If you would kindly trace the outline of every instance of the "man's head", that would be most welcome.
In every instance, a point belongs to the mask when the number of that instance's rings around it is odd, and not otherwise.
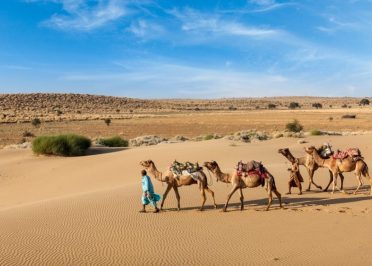
[[[148,175],[147,174],[146,170],[142,170],[141,173],[142,176]]]

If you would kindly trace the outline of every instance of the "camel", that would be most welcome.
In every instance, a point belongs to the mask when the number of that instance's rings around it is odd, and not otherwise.
[[[263,184],[263,180],[262,177],[256,174],[250,175],[246,177],[237,175],[237,170],[230,174],[226,173],[223,173],[220,169],[220,168],[216,161],[206,162],[205,161],[204,166],[214,174],[217,180],[217,181],[221,181],[225,183],[232,183],[232,190],[228,195],[227,200],[222,211],[226,212],[230,199],[235,192],[239,189],[240,193],[241,210],[245,209],[244,208],[244,198],[243,194],[242,189],[247,188],[254,188],[259,186]],[[282,208],[281,195],[277,190],[275,183],[274,177],[266,170],[267,176],[264,181],[266,189],[269,197],[267,206],[266,211],[268,211],[271,205],[272,201],[272,192],[274,192],[278,199],[280,204],[280,208]]]
[[[363,184],[361,178],[362,175],[368,179],[370,183],[371,189],[370,193],[372,196],[372,180],[368,172],[368,167],[366,163],[362,159],[355,161],[349,156],[342,160],[331,157],[327,159],[323,159],[318,153],[318,150],[313,146],[304,149],[309,155],[313,157],[314,161],[321,167],[327,167],[331,172],[333,176],[333,184],[332,195],[335,191],[335,188],[342,192],[345,192],[341,189],[337,187],[337,176],[345,172],[350,172],[354,171],[358,181],[358,185],[354,193],[355,195]]]
[[[302,157],[296,158],[293,156],[288,148],[283,148],[285,149],[279,149],[278,152],[288,159],[292,164],[296,162],[297,159],[299,165],[303,165],[306,169],[308,173],[309,177],[309,183],[308,188],[305,190],[310,192],[311,184],[314,184],[317,188],[322,189],[322,187],[316,184],[313,180],[313,178],[315,171],[324,166],[317,164],[313,157],[309,154],[306,153],[306,155]],[[330,175],[330,179],[328,184],[326,188],[322,191],[327,192],[329,187],[331,184],[333,180],[333,175],[331,171],[329,171]],[[342,173],[340,173],[341,184],[341,188],[342,190],[343,186],[344,177]]]
[[[193,179],[190,175],[186,175],[176,176],[173,172],[168,169],[165,174],[157,170],[155,164],[152,160],[142,161],[141,160],[140,165],[142,166],[152,175],[153,175],[155,179],[161,182],[164,182],[168,185],[163,195],[162,201],[161,203],[160,210],[162,210],[165,201],[168,194],[171,189],[173,189],[176,195],[177,203],[177,210],[180,211],[180,196],[178,191],[178,187],[183,186],[187,186],[197,184],[198,183],[202,198],[202,203],[200,211],[203,211],[204,205],[206,201],[206,195],[205,191],[211,194],[212,198],[213,198],[214,208],[218,208],[215,202],[214,192],[208,187],[207,177],[203,171],[196,172],[197,180]]]

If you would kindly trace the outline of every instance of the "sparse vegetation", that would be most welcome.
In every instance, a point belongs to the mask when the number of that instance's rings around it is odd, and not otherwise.
[[[324,106],[320,103],[313,103],[312,106],[313,107],[317,109],[320,109]]]
[[[340,107],[345,108],[349,107],[345,104],[344,104]]]
[[[310,131],[310,135],[314,136],[318,136],[323,135],[322,131],[321,131],[317,129],[314,129]]]
[[[128,140],[122,139],[121,137],[117,136],[112,136],[114,137],[107,138],[103,138],[98,140],[98,144],[100,144],[104,146],[111,147],[128,147]]]
[[[229,106],[229,110],[233,111],[237,110],[237,108],[233,106]]]
[[[26,138],[27,137],[34,137],[34,134],[31,132],[26,130],[26,132],[25,130],[22,134],[22,137]]]
[[[55,111],[57,116],[59,116],[63,114],[64,113],[60,110],[57,110]]]
[[[111,123],[111,119],[109,118],[105,118],[104,121],[104,122],[108,127]]]
[[[286,130],[290,132],[301,132],[303,130],[303,126],[301,125],[297,119],[296,119],[291,122],[286,124]]]
[[[270,103],[269,105],[268,103],[268,109],[275,109],[277,106],[274,104]]]
[[[203,137],[205,138],[202,139],[206,140],[210,140],[215,138],[213,134],[209,134]]]
[[[369,105],[370,103],[369,99],[365,98],[364,98],[360,101],[360,105],[366,106],[364,105]]]
[[[91,141],[87,138],[82,136],[71,134],[66,135],[50,136],[41,136],[34,139],[32,143],[32,149],[35,154],[51,155],[64,156],[78,156],[85,155],[86,151],[91,145]]]
[[[333,117],[329,117],[328,119],[329,121],[333,121],[335,119]]]
[[[288,107],[289,109],[293,109],[300,108],[300,104],[297,102],[291,102]]]
[[[35,127],[39,127],[41,124],[41,120],[39,118],[35,118],[31,120],[31,124]]]

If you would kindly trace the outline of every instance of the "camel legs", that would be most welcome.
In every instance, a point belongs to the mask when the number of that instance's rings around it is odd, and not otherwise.
[[[172,185],[168,184],[168,185],[163,195],[163,197],[160,208],[162,211],[164,203],[167,196],[172,187]]]
[[[177,185],[174,185],[173,188],[176,195],[177,203],[177,209],[179,212],[181,208],[180,207],[180,197]]]
[[[333,194],[335,191],[335,189],[339,190],[341,192],[345,193],[344,191],[337,186],[337,177],[339,173],[335,172],[337,173],[333,173],[333,188],[331,193]]]
[[[278,189],[274,189],[273,191],[277,197],[279,201],[280,207],[281,208],[282,208],[282,204],[281,195],[277,190]]]
[[[244,209],[244,198],[242,188],[238,189],[240,190],[240,197],[241,207],[241,211],[245,210]]]
[[[308,170],[309,180],[309,184],[307,189],[306,190],[306,191],[310,191],[311,185],[312,184],[319,189],[323,190],[322,189],[322,187],[318,185],[313,181],[314,171],[313,169],[306,169]]]
[[[231,191],[228,195],[227,200],[223,209],[224,212],[226,212],[229,201],[234,193],[235,193],[238,188],[239,188],[238,185],[235,185]]]
[[[358,185],[356,189],[353,193],[355,195],[363,184],[361,178],[361,173],[355,173],[356,177],[358,181]]]
[[[214,192],[210,189],[208,187],[204,189],[206,190],[206,191],[211,194],[211,196],[213,200],[214,207],[216,210],[217,206],[215,200]]]
[[[268,187],[267,191],[269,199],[268,197],[268,204],[266,210],[267,211],[268,211],[272,203],[272,188],[271,183]]]
[[[332,183],[333,179],[333,175],[331,171],[329,170],[330,175],[330,179],[328,184],[324,190],[323,191],[323,192],[327,192],[329,187]],[[339,173],[340,178],[341,182],[341,190],[343,190],[344,176],[342,173]]]
[[[201,191],[202,199],[202,204],[200,210],[201,211],[203,211],[204,205],[206,201],[206,196],[204,188],[201,188],[200,191]]]

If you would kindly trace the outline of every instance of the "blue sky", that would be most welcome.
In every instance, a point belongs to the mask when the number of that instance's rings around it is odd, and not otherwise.
[[[306,0],[302,1],[256,0],[222,0],[218,1],[204,0],[48,0],[0,0],[0,93],[37,92],[62,92],[85,93],[146,98],[204,98],[302,95],[335,96],[372,96],[372,0]]]

